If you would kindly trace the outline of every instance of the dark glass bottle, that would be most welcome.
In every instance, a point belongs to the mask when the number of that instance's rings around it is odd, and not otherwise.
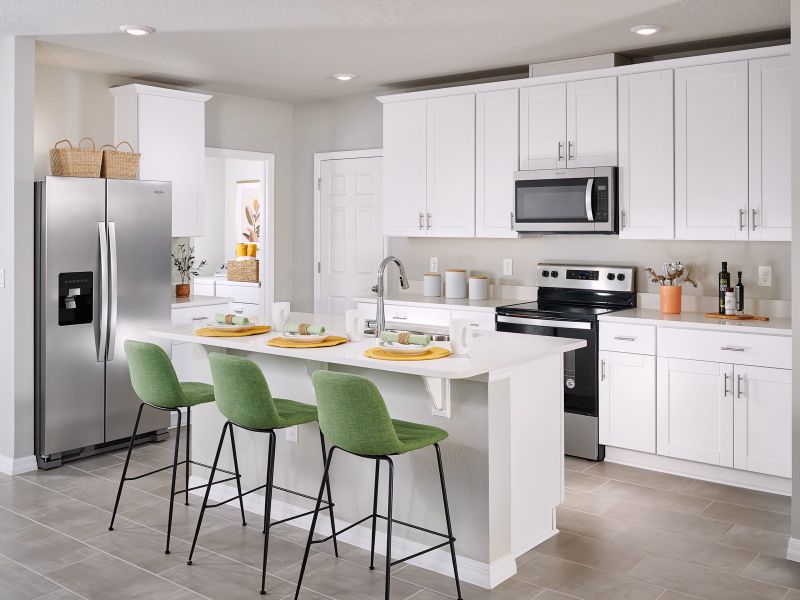
[[[742,272],[737,272],[738,281],[734,289],[736,306],[736,311],[740,313],[744,312],[744,287],[741,280],[742,276]]]
[[[722,269],[719,274],[719,314],[725,314],[725,293],[730,285],[730,274],[727,269],[727,261],[722,261]]]

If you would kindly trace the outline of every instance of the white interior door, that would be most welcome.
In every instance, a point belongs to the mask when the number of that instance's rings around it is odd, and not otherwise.
[[[346,309],[355,308],[354,297],[371,295],[370,288],[374,284],[376,270],[383,256],[383,242],[381,221],[382,157],[366,157],[324,160],[320,162],[320,196],[318,236],[318,284],[315,296],[315,310],[321,314],[342,315]]]

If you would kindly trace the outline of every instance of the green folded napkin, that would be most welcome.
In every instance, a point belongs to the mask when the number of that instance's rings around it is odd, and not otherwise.
[[[325,325],[315,325],[299,323],[286,323],[284,327],[284,333],[292,333],[299,334],[301,327],[305,326],[306,331],[302,335],[324,335],[326,331]]]
[[[249,318],[235,315],[225,314],[219,313],[215,315],[215,321],[220,324],[225,324],[240,325],[242,326],[250,324]],[[231,317],[229,324],[228,317]]]
[[[431,343],[431,336],[426,334],[412,334],[408,335],[408,339],[404,342],[400,340],[400,333],[394,332],[383,332],[381,335],[381,340],[385,342],[398,343],[426,346]]]

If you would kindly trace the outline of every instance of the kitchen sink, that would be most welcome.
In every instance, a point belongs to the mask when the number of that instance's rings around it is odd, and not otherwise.
[[[441,342],[450,341],[450,337],[449,334],[440,332],[433,332],[418,330],[404,329],[388,328],[383,331],[397,333],[404,332],[408,332],[412,334],[423,335],[429,335],[434,342]],[[369,328],[364,330],[364,334],[369,337],[370,336],[375,337],[375,328]]]

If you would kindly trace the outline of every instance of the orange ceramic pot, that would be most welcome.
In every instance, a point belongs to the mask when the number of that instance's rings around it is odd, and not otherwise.
[[[176,284],[176,298],[186,298],[190,297],[190,284]]]
[[[682,286],[660,286],[660,309],[663,314],[681,314]]]

